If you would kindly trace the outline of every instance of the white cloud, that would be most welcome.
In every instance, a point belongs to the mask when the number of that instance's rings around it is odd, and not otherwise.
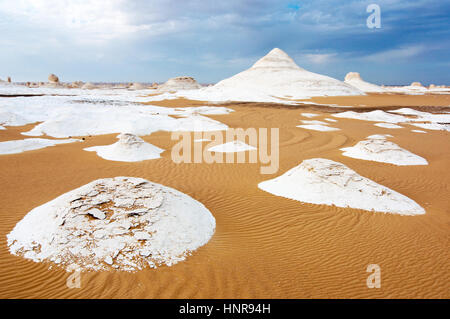
[[[54,32],[67,33],[67,37],[73,37],[81,42],[88,41],[103,41],[112,39],[132,33],[151,29],[152,26],[147,24],[134,24],[130,16],[124,8],[126,3],[125,0],[98,0],[94,1],[84,0],[75,1],[67,0],[16,0],[14,1],[4,1],[0,2],[0,14],[10,19],[17,25],[24,25]]]
[[[387,50],[373,54],[367,56],[362,59],[373,62],[388,62],[394,60],[405,59],[413,57],[418,55],[426,51],[426,48],[422,45],[410,45],[412,46],[407,46],[399,48]]]
[[[305,60],[311,63],[320,65],[329,63],[335,60],[338,54],[334,53],[311,53],[309,54],[303,54],[297,55],[296,54],[295,59],[299,61],[303,61]]]

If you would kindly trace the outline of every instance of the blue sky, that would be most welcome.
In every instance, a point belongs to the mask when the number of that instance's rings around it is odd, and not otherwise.
[[[364,79],[379,84],[406,84],[416,80],[426,84],[450,84],[450,1],[426,0],[337,1],[333,0],[286,1],[246,0],[237,1],[173,0],[0,0],[0,79],[10,75],[15,81],[45,81],[49,73],[56,73],[62,81],[74,81],[145,82],[164,81],[171,77],[182,75],[194,76],[200,83],[213,83],[246,69],[275,46],[284,49],[300,66],[309,70],[341,79],[350,71],[360,72]],[[367,5],[377,3],[381,9],[381,29],[369,29],[366,25]]]

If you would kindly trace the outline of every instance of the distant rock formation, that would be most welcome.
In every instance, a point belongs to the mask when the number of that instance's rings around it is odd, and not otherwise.
[[[345,78],[344,82],[349,84],[364,92],[383,92],[387,91],[382,87],[371,83],[369,83],[363,80],[358,72],[349,72],[345,77]]]
[[[97,88],[97,86],[90,82],[88,82],[84,84],[81,88],[82,89],[93,89]]]
[[[178,77],[172,78],[157,88],[160,90],[163,91],[171,91],[188,90],[192,90],[201,88],[201,85],[197,83],[197,82],[193,77],[185,76],[182,76]]]
[[[9,75],[7,78],[7,82],[10,83],[12,82],[11,78]]]
[[[129,85],[129,89],[134,90],[140,90],[147,89],[147,86],[146,86],[141,83],[138,83],[137,82],[133,83],[130,87]]]
[[[423,85],[419,82],[412,82],[410,86],[413,87],[423,87]]]
[[[59,82],[59,78],[54,74],[50,74],[48,77],[48,82],[54,84],[58,84]]]

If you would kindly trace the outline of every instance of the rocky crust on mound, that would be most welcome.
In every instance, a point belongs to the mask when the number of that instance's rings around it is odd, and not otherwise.
[[[49,261],[67,268],[85,270],[102,270],[114,268],[127,271],[138,270],[148,266],[155,267],[165,264],[169,266],[182,260],[193,251],[208,242],[215,229],[215,219],[201,203],[178,191],[140,178],[126,177],[116,177],[96,180],[79,188],[62,195],[51,201],[30,211],[7,236],[7,242],[11,253],[38,262]]]

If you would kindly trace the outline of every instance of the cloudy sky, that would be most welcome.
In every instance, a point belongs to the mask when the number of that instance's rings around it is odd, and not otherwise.
[[[364,79],[381,84],[405,84],[416,80],[426,84],[450,84],[450,2],[434,0],[378,0],[366,1],[340,0],[271,1],[265,0],[230,0],[224,1],[196,0],[0,0],[0,79],[10,75],[15,81],[45,81],[49,73],[56,73],[62,81],[99,81],[118,82],[139,81],[143,82],[164,81],[171,77],[182,75],[194,76],[200,83],[213,83],[248,68],[259,58],[275,47],[283,49],[301,66],[309,70],[342,79],[348,71],[359,71]],[[375,2],[381,9],[381,29],[369,29],[365,23],[369,15],[365,8]]]

